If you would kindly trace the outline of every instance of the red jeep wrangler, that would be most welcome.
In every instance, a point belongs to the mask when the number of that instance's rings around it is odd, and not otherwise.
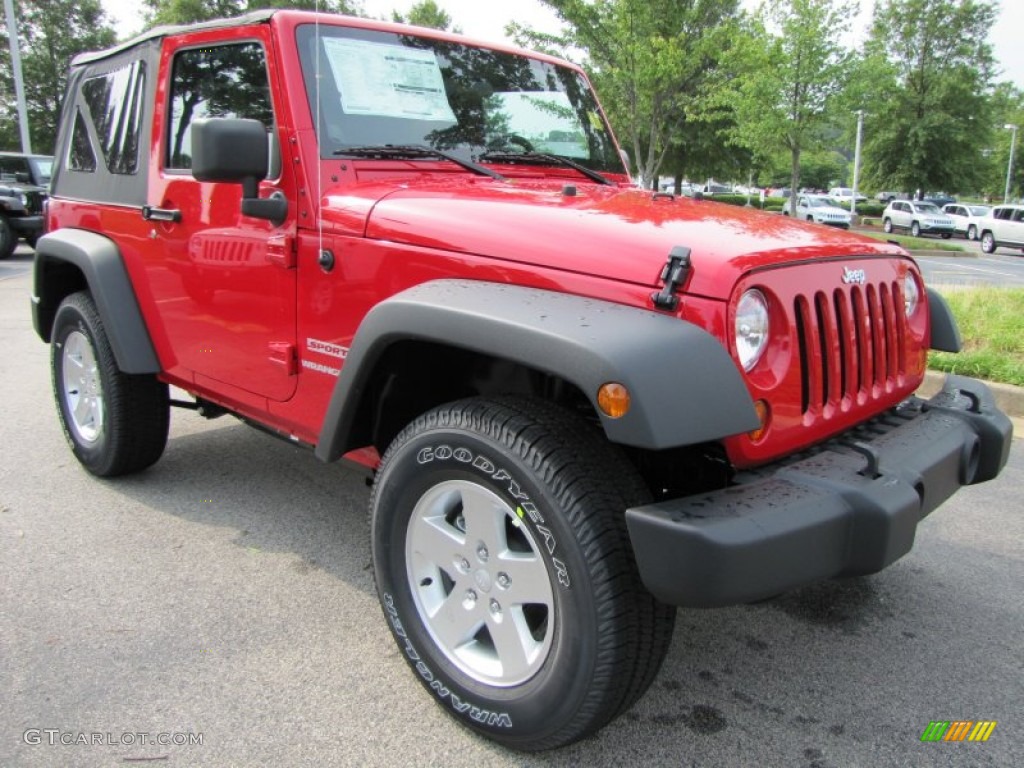
[[[35,329],[50,345],[57,407],[70,447],[90,473],[111,476],[145,469],[165,450],[171,404],[212,417],[228,413],[312,449],[322,462],[346,461],[372,474],[371,535],[377,585],[386,621],[413,672],[442,707],[470,727],[520,750],[551,748],[589,735],[632,705],[653,681],[671,640],[675,606],[721,606],[753,601],[829,577],[877,572],[910,550],[918,523],[961,486],[995,478],[1007,460],[1012,428],[982,383],[954,376],[932,401],[916,399],[929,349],[957,350],[959,332],[943,300],[925,288],[916,265],[900,247],[769,214],[636,189],[583,71],[560,60],[433,31],[347,17],[269,11],[185,28],[159,28],[110,50],[78,56],[70,71],[45,234],[37,245],[33,301]],[[168,384],[187,390],[195,401],[169,401]]]

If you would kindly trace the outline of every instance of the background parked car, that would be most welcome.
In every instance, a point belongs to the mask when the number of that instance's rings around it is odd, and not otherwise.
[[[42,207],[47,195],[53,157],[28,155],[20,153],[2,152],[0,156],[0,259],[6,258],[14,252],[19,237],[33,246],[43,227]]]
[[[797,198],[796,213],[797,218],[846,229],[850,227],[852,217],[851,213],[838,206],[829,198],[823,195],[810,195],[802,194]],[[785,215],[790,215],[788,206],[782,210]]]
[[[984,218],[979,225],[981,233],[981,247],[983,252],[991,254],[999,247],[1019,247],[1024,249],[1024,205],[1004,205],[993,208],[989,216]]]
[[[853,199],[853,192],[852,188],[838,187],[834,187],[829,190],[828,196],[837,202],[850,204]],[[856,199],[858,203],[867,202],[867,197],[862,194],[858,193]]]
[[[969,240],[977,240],[980,232],[979,224],[991,211],[990,206],[978,205],[970,205],[955,203],[950,203],[943,206],[943,212],[953,219],[955,233],[963,235]]]
[[[944,206],[948,204],[957,202],[956,198],[942,193],[937,193],[935,194],[922,197],[922,202],[930,202],[934,204],[940,209]]]
[[[951,237],[954,231],[953,219],[944,214],[934,203],[922,201],[903,201],[897,200],[889,203],[883,212],[883,228],[886,233],[890,233],[895,229],[909,230],[912,236],[919,237],[925,235],[939,235],[947,239]]]
[[[900,193],[889,191],[880,191],[875,196],[876,200],[887,203],[905,196]]]

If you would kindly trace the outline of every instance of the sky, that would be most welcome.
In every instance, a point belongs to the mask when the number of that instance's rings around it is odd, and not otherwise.
[[[505,0],[484,2],[480,0],[436,0],[465,34],[483,41],[508,42],[504,34],[504,26],[512,19],[542,31],[557,32],[559,27],[557,19],[551,11],[536,0]],[[1002,0],[1000,14],[990,38],[997,59],[1003,71],[997,80],[1008,80],[1024,90],[1024,47],[1020,42],[1020,30],[1024,28],[1024,3],[1019,0]],[[123,38],[141,29],[141,3],[137,0],[101,0],[108,14],[115,22],[119,37]],[[363,0],[363,6],[368,15],[379,18],[389,18],[393,8],[404,14],[417,0]],[[870,19],[873,0],[861,0],[862,11],[855,25],[854,35],[861,35]],[[757,5],[756,0],[743,0],[743,5],[751,8]]]

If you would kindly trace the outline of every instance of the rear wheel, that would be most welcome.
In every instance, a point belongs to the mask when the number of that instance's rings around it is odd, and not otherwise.
[[[967,240],[972,241],[977,240],[977,229],[975,225],[971,224],[968,228],[966,234]]]
[[[98,476],[113,476],[141,470],[158,460],[165,447],[169,424],[169,399],[167,386],[151,375],[128,375],[119,370],[97,310],[89,293],[83,291],[67,296],[56,311],[52,336],[51,361],[52,380],[59,415],[66,438],[74,454],[87,470]]]
[[[943,239],[950,239],[952,236],[952,234],[950,233],[944,233],[941,235]]]
[[[984,231],[981,237],[981,250],[988,255],[994,253],[997,247],[993,234],[989,231]]]
[[[383,458],[371,500],[371,536],[379,597],[395,640],[420,681],[450,715],[476,731],[516,749],[537,750],[562,746],[591,734],[634,703],[653,681],[670,644],[675,610],[656,601],[641,585],[624,522],[624,509],[650,498],[632,466],[589,423],[541,400],[511,399],[471,399],[440,407],[418,419],[397,437]]]

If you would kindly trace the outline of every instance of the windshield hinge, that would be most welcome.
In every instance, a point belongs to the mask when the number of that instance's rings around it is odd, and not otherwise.
[[[690,249],[684,246],[674,246],[661,273],[660,278],[664,285],[661,291],[651,294],[651,298],[656,308],[668,311],[674,311],[678,308],[679,299],[675,292],[686,282],[691,270]]]

